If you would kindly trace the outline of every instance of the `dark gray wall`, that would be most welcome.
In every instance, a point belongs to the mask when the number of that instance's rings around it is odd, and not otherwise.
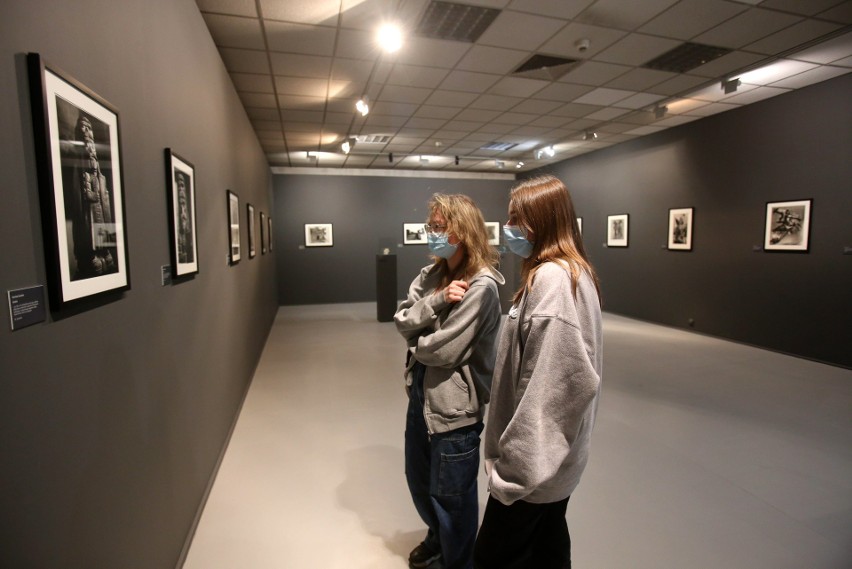
[[[385,247],[397,256],[397,299],[405,299],[409,283],[422,267],[430,263],[427,245],[403,245],[403,223],[425,223],[428,214],[427,203],[433,193],[463,193],[474,199],[487,221],[506,222],[509,191],[515,180],[509,179],[458,179],[414,177],[290,175],[274,175],[276,251],[278,262],[279,303],[283,305],[376,301],[376,257]],[[304,227],[306,223],[333,223],[333,247],[305,247]],[[512,289],[515,285],[515,261],[511,252],[501,255],[501,267]],[[509,299],[511,292],[506,290],[503,294]]]
[[[230,188],[261,211],[271,212],[271,177],[265,158],[198,10],[193,0],[97,1],[4,0],[0,22],[0,137],[3,205],[0,241],[4,246],[0,291],[45,283],[45,264],[24,53],[37,52],[119,108],[132,289],[116,300],[15,332],[0,326],[0,566],[20,568],[175,568],[255,367],[277,307],[274,259],[268,255],[227,267],[225,189]],[[160,287],[160,266],[170,264],[163,148],[172,147],[196,166],[200,275],[176,286]]]
[[[582,218],[586,245],[601,276],[606,310],[682,328],[693,318],[696,331],[840,365],[852,367],[852,255],[843,255],[844,247],[852,247],[852,137],[852,74],[557,164],[547,170],[567,182]],[[810,249],[808,254],[753,251],[763,244],[766,202],[813,198]],[[695,207],[693,252],[665,251],[669,208]],[[605,248],[607,215],[629,213],[629,248]]]

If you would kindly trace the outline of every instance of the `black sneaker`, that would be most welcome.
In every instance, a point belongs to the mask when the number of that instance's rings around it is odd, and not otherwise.
[[[427,546],[425,542],[423,542],[412,550],[409,557],[409,567],[417,569],[423,569],[429,567],[430,565],[441,557],[440,551],[436,551]]]

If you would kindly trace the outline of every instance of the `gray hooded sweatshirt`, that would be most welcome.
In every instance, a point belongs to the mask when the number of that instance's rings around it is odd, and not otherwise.
[[[484,441],[484,454],[491,495],[507,506],[520,499],[532,503],[551,503],[565,499],[573,492],[587,463],[591,433],[593,429],[601,383],[602,363],[602,337],[599,298],[591,277],[584,272],[578,282],[576,301],[572,293],[572,278],[567,269],[554,261],[542,265],[536,273],[532,284],[518,304],[512,308],[501,333]]]
[[[399,307],[394,318],[398,330],[407,342],[409,353],[405,375],[407,388],[412,384],[412,369],[416,360],[425,365],[424,391],[425,399],[424,417],[430,434],[449,431],[481,421],[489,398],[501,312],[497,285],[505,284],[504,277],[498,272],[484,268],[468,281],[469,287],[460,303],[448,303],[442,293],[434,294],[441,280],[442,273],[434,264],[423,268],[410,285],[408,297]]]

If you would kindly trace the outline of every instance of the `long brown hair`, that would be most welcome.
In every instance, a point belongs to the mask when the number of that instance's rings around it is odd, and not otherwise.
[[[437,269],[444,271],[440,289],[445,287],[456,278],[471,277],[485,267],[494,271],[499,257],[495,248],[488,243],[488,236],[482,213],[470,197],[460,194],[448,194],[435,193],[428,203],[430,219],[437,212],[441,214],[446,221],[448,234],[454,233],[465,249],[464,259],[459,267],[451,275],[446,259],[433,256]]]
[[[522,181],[512,189],[510,196],[510,213],[521,228],[532,233],[533,249],[529,257],[523,260],[521,276],[521,285],[514,297],[514,303],[519,302],[525,290],[532,285],[535,274],[541,264],[550,261],[558,262],[569,269],[572,277],[572,291],[575,298],[577,293],[577,284],[582,272],[586,272],[592,278],[600,301],[601,297],[599,279],[586,254],[576,217],[574,206],[569,191],[562,181],[551,175],[544,175]]]

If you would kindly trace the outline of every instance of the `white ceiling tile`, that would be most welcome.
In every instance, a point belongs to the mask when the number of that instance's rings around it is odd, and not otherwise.
[[[461,120],[477,121],[485,123],[492,120],[502,113],[499,111],[480,109],[473,109],[470,108],[463,110],[455,117],[454,122]]]
[[[445,119],[421,118],[413,117],[405,124],[405,128],[429,129],[434,130],[442,127],[448,121]]]
[[[245,107],[266,108],[277,108],[276,98],[274,94],[248,93],[240,91],[239,96]]]
[[[800,88],[849,73],[852,69],[829,66],[824,66],[808,71],[802,73],[774,83],[772,86],[786,88]]]
[[[535,14],[555,17],[565,19],[573,19],[583,10],[593,3],[596,0],[513,0],[508,7],[513,10]]]
[[[514,107],[525,99],[518,97],[512,97],[490,94],[486,94],[481,96],[469,104],[472,108],[492,110],[502,111],[506,111]]]
[[[646,90],[653,86],[678,76],[679,75],[675,73],[643,68],[637,68],[607,83],[605,87],[612,88],[639,91]]]
[[[385,85],[380,94],[378,100],[380,102],[419,104],[423,103],[426,99],[432,93],[432,89],[427,89],[415,87],[408,87],[392,85]]]
[[[255,108],[250,106],[246,106],[246,110],[247,114],[250,119],[267,120],[279,120],[279,112],[277,108],[272,109],[268,108]]]
[[[655,133],[660,131],[665,130],[665,127],[659,126],[642,126],[626,132],[628,134],[641,135],[645,135]]]
[[[748,9],[748,7],[744,5],[725,0],[682,0],[640,28],[640,32],[650,34],[688,40],[718,25]]]
[[[598,88],[574,100],[573,103],[604,106],[610,105],[636,94],[635,92],[630,91],[602,88]]]
[[[381,114],[401,116],[409,116],[418,108],[419,104],[416,104],[394,101],[381,100],[374,103],[371,113],[376,112],[377,114]]]
[[[284,77],[275,77],[275,83],[278,94],[283,95],[298,95],[323,98],[327,96],[328,85],[328,81],[323,79]]]
[[[502,75],[509,73],[518,67],[530,55],[526,52],[479,45],[474,45],[456,65],[457,69],[487,73],[494,73]]]
[[[622,108],[606,107],[587,116],[586,118],[593,120],[608,121],[623,115],[629,111]]]
[[[822,12],[818,16],[821,18],[844,24],[852,24],[852,0],[847,0],[834,7]]]
[[[706,117],[738,108],[740,108],[740,105],[735,105],[716,102],[695,109],[685,114],[688,115]]]
[[[370,33],[359,30],[340,29],[337,35],[335,55],[340,58],[367,60],[372,64],[380,56],[381,52]]]
[[[275,0],[259,0],[260,8],[265,19],[278,20],[289,22],[316,25],[320,24],[334,26],[336,25],[339,12],[338,3],[322,2],[311,0],[289,0],[285,1]]]
[[[744,49],[765,54],[775,54],[797,47],[833,32],[840,28],[840,24],[829,23],[812,20],[806,20],[746,46]]]
[[[618,107],[634,109],[638,109],[652,105],[663,99],[663,96],[647,93],[637,93],[637,94],[617,102],[613,103],[613,107]]]
[[[494,135],[500,135],[505,134],[509,132],[516,127],[513,125],[502,124],[492,123],[488,123],[479,129],[480,132],[488,133]]]
[[[387,84],[413,87],[432,88],[436,88],[448,74],[448,70],[439,68],[416,66],[397,64],[393,68],[387,79]]]
[[[276,75],[305,77],[328,78],[331,66],[332,58],[294,54],[270,53],[269,57],[271,61],[273,71]]]
[[[667,102],[666,105],[668,109],[668,113],[674,115],[686,113],[700,107],[705,106],[709,103],[705,100],[691,99],[679,99]]]
[[[421,105],[414,115],[416,117],[446,119],[452,118],[454,116],[459,112],[458,108],[427,105]]]
[[[565,82],[574,83],[591,86],[600,86],[624,74],[632,69],[628,66],[594,61],[587,61],[561,78],[559,82]]]
[[[818,67],[818,64],[787,59],[782,59],[741,74],[736,75],[743,83],[758,85],[769,85],[786,78],[812,69]]]
[[[225,47],[266,50],[259,19],[211,14],[203,14],[205,22],[217,46]]]
[[[553,18],[522,13],[504,9],[476,42],[481,45],[487,45],[504,48],[524,50],[534,50],[540,46],[543,41],[549,38],[566,25],[566,21]]]
[[[513,112],[537,114],[547,114],[560,107],[566,102],[570,101],[573,97],[566,97],[561,100],[549,100],[531,99],[525,100],[512,108]],[[541,95],[540,91],[537,95]]]
[[[577,103],[569,103],[553,111],[554,116],[564,116],[580,118],[588,115],[600,109],[601,105],[593,105]]]
[[[242,16],[254,17],[258,17],[255,0],[196,0],[196,3],[202,12],[209,12]]]
[[[463,57],[470,47],[467,43],[416,37],[412,37],[396,55],[395,62],[451,69]]]
[[[440,85],[442,89],[480,93],[484,92],[501,78],[499,75],[481,73],[477,73],[466,71],[451,71]]]
[[[789,58],[825,64],[832,63],[837,60],[844,59],[852,55],[852,32],[850,32],[827,41],[823,43],[794,54]]]
[[[757,63],[763,59],[761,56],[741,51],[733,51],[706,64],[690,70],[690,74],[712,78],[726,76]]]
[[[607,62],[629,65],[641,65],[680,45],[680,41],[642,34],[633,33],[627,36],[599,54],[596,59]]]
[[[753,8],[694,38],[699,43],[736,49],[749,44],[801,21],[801,17],[758,8]]]
[[[690,75],[682,74],[649,88],[647,91],[665,95],[678,95],[694,89],[707,82],[709,78]]]
[[[507,112],[494,119],[494,122],[502,124],[521,125],[525,125],[537,119],[539,115],[527,113]]]
[[[812,16],[837,5],[838,0],[765,0],[760,4],[762,8],[768,8],[805,15]]]
[[[332,56],[334,49],[336,33],[334,28],[270,21],[265,21],[266,36],[270,51],[321,56]]]
[[[273,87],[272,76],[267,74],[259,74],[239,73],[233,72],[230,75],[238,91],[242,91],[260,93],[274,93]]]
[[[619,30],[578,23],[571,23],[542,45],[538,52],[576,59],[590,59],[628,34]],[[581,39],[588,39],[590,43],[586,51],[580,51],[576,43]]]
[[[593,90],[593,87],[586,85],[578,85],[566,83],[553,83],[539,91],[535,95],[536,100],[530,101],[531,104],[539,104],[538,98],[550,101],[554,101],[563,103],[572,101],[581,96]],[[557,103],[553,108],[560,106]]]
[[[549,84],[547,81],[515,77],[506,77],[498,82],[488,90],[490,94],[519,97],[528,97],[541,90]]]
[[[265,74],[269,73],[269,64],[266,53],[262,51],[228,48],[220,48],[219,51],[227,70],[231,72],[254,73]]]
[[[342,80],[362,84],[366,84],[371,75],[374,66],[373,62],[349,59],[334,58],[331,68],[331,76],[332,80]],[[328,76],[328,71],[325,75]]]
[[[834,61],[830,64],[833,66],[848,67],[852,67],[852,56]]]
[[[624,2],[624,0],[599,0],[579,15],[576,19],[581,22],[595,25],[599,25],[626,30],[634,30],[677,2],[679,0],[649,0]]]
[[[344,0],[340,14],[342,27],[375,31],[378,22],[395,21],[395,13],[398,2],[394,0]],[[291,0],[284,2],[280,0],[274,0],[280,3],[285,4]],[[338,2],[332,2],[332,6],[336,6]],[[320,4],[329,4],[321,2],[314,2]],[[313,0],[301,0],[306,2]]]
[[[324,111],[325,105],[325,99],[321,97],[278,94],[278,104],[283,109],[319,111]]]
[[[465,107],[477,98],[477,94],[454,91],[437,90],[424,102],[429,105],[452,107]]]

